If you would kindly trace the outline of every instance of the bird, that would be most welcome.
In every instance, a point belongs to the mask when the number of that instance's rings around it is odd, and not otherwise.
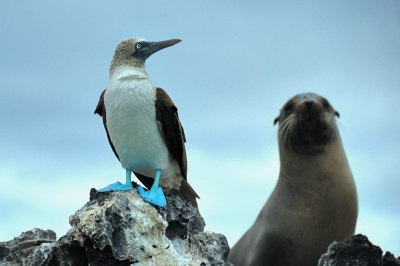
[[[181,42],[180,38],[154,42],[135,37],[122,40],[116,47],[109,69],[109,83],[107,88],[102,92],[94,113],[102,117],[103,123],[110,146],[126,172],[126,180],[125,184],[117,182],[98,190],[102,192],[133,189],[131,181],[132,171],[147,189],[147,191],[139,185],[138,192],[146,201],[161,207],[166,207],[166,200],[162,188],[182,197],[192,204],[196,208],[198,208],[196,198],[200,198],[187,181],[187,157],[185,147],[186,137],[178,115],[178,109],[167,93],[162,89],[152,85],[147,71],[145,62],[152,54]]]

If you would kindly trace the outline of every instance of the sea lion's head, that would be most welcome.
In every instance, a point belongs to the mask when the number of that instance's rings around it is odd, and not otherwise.
[[[307,93],[303,94],[299,94],[290,99],[283,107],[280,112],[280,115],[274,120],[274,124],[279,123],[279,130],[278,134],[280,145],[284,145],[284,147],[298,153],[311,155],[323,152],[323,148],[337,137],[337,127],[335,119],[335,116],[339,117],[339,113],[335,111],[329,102],[325,98],[313,93]]]

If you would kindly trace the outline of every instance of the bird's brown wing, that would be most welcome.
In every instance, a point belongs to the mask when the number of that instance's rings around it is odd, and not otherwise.
[[[119,157],[111,140],[110,137],[107,127],[106,122],[106,111],[104,103],[104,96],[106,89],[101,93],[101,95],[99,101],[96,108],[94,112],[94,114],[97,114],[102,117],[104,127],[106,131],[107,137],[110,145],[114,153],[118,159],[119,161]]]
[[[173,191],[174,193],[179,195],[192,203],[193,207],[198,207],[196,199],[200,197],[197,194],[187,181],[187,159],[185,145],[186,140],[184,130],[180,122],[177,108],[167,93],[162,88],[156,88],[156,119],[159,124],[159,128],[171,156],[179,165],[183,179],[181,183],[181,187],[179,191]]]

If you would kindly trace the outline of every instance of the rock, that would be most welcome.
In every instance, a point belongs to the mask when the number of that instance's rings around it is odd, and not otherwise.
[[[164,209],[154,206],[144,201],[135,190],[100,193],[92,189],[90,195],[90,201],[74,214],[70,218],[71,229],[57,241],[55,233],[50,230],[35,229],[24,233],[20,236],[11,241],[0,243],[0,265],[51,265],[74,266],[89,265],[94,266],[117,265],[194,265],[198,266],[231,265],[227,260],[229,245],[224,235],[211,232],[204,232],[205,223],[198,210],[189,203],[178,196],[166,193],[167,205]]]
[[[54,265],[71,266],[88,266],[88,259],[86,255],[86,250],[81,246],[79,242],[75,240],[75,230],[72,228],[63,236],[57,241],[57,250],[54,259]]]
[[[35,228],[35,229],[22,233],[20,236],[16,237],[12,240],[5,242],[0,242],[0,265],[8,266],[17,265],[53,265],[52,261],[55,251],[57,248],[55,231],[45,230]]]
[[[382,259],[382,266],[396,266],[400,265],[400,258],[399,256],[397,260],[392,253],[388,252],[386,252]]]
[[[366,236],[359,234],[339,242],[333,242],[328,248],[328,252],[322,255],[319,261],[318,266],[400,266],[400,256],[397,260],[390,252],[386,252],[386,253],[382,258],[382,251],[379,247],[374,245],[370,242]]]
[[[228,265],[226,261],[229,249],[225,236],[204,231],[205,224],[203,219],[196,208],[178,196],[166,193],[167,206],[163,208],[156,207],[144,201],[135,190],[133,191],[122,191],[103,193],[91,192],[91,201],[70,217],[70,223],[75,230],[76,238],[86,250],[88,259],[91,265],[125,265],[131,263],[137,263],[137,265],[203,265]]]

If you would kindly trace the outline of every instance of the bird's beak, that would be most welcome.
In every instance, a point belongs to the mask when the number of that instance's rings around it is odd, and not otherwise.
[[[170,40],[161,41],[155,42],[147,42],[145,47],[140,52],[136,53],[133,54],[133,56],[144,61],[153,54],[165,48],[169,47],[178,43],[182,41],[179,39],[172,39]]]
[[[155,42],[150,42],[149,45],[149,51],[150,55],[165,48],[172,46],[182,41],[179,39],[172,39],[170,40],[161,41]]]

